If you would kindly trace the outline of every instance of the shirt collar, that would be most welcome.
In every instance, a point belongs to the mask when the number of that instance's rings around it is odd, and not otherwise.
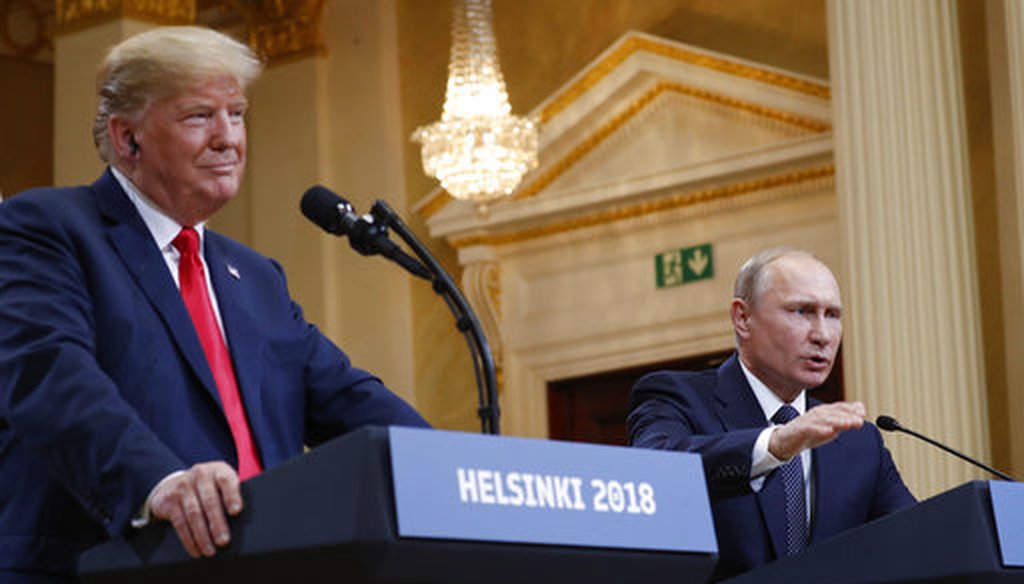
[[[766,419],[770,420],[781,406],[786,404],[758,378],[748,370],[742,360],[738,358],[741,369],[757,400],[764,414]],[[802,390],[794,400],[788,404],[795,408],[800,416],[806,412],[806,390]]]
[[[183,226],[170,217],[146,196],[120,171],[115,167],[111,166],[112,173],[140,215],[158,246],[162,251],[168,247],[181,230]],[[205,221],[193,226],[199,235],[201,251],[204,241]]]

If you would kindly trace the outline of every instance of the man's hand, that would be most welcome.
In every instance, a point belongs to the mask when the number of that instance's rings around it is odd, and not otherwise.
[[[153,493],[150,509],[153,516],[169,521],[173,525],[184,548],[193,558],[214,556],[218,547],[226,546],[230,541],[230,532],[225,513],[234,516],[241,512],[243,505],[240,490],[240,482],[236,471],[224,461],[198,463],[185,472],[168,480]]]
[[[768,450],[772,455],[781,460],[788,460],[807,449],[823,445],[833,440],[843,431],[860,428],[863,424],[866,413],[863,403],[858,402],[839,402],[810,408],[806,413],[775,429],[770,436]]]

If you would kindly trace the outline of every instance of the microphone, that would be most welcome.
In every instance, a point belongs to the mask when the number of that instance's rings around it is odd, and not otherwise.
[[[388,238],[386,225],[376,221],[372,215],[358,216],[349,202],[322,185],[315,185],[305,192],[300,203],[301,212],[311,221],[329,233],[339,236],[347,236],[351,247],[359,253],[366,256],[379,254],[397,263],[414,275],[432,281],[433,277],[432,273],[418,261],[407,254],[396,244]]]
[[[877,416],[876,425],[881,429],[892,432],[898,431],[906,433],[911,435],[937,447],[1007,481],[1016,482],[1014,478],[1007,474],[986,465],[941,443],[901,425],[895,418],[885,415]]]

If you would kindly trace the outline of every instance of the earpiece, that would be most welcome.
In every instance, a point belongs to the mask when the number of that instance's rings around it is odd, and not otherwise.
[[[129,138],[129,145],[132,156],[137,156],[140,151],[140,147],[132,134]]]

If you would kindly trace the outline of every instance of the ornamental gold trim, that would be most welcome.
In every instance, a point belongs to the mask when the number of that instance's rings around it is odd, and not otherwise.
[[[470,303],[476,311],[485,335],[490,341],[490,346],[495,363],[500,363],[502,359],[504,343],[502,331],[501,265],[497,262],[489,261],[487,262],[474,262],[464,266],[463,274],[461,280],[462,288]]]
[[[489,246],[500,246],[617,222],[712,202],[730,199],[762,191],[833,177],[835,171],[834,164],[830,163],[821,166],[687,192],[679,193],[668,197],[636,204],[607,209],[515,232],[487,235],[476,235],[452,239],[451,243],[456,249],[480,245]]]
[[[40,0],[0,0],[0,39],[3,47],[19,57],[32,59],[45,50],[52,51],[52,35],[50,31],[52,22],[40,6]],[[16,24],[17,16],[21,16],[21,21]],[[30,21],[26,26],[24,19]]]
[[[426,202],[417,212],[420,217],[425,220],[431,217],[438,212],[454,199],[446,190],[441,189]]]
[[[294,0],[287,2],[276,0],[258,0],[243,3],[242,6],[248,26],[248,41],[251,48],[263,57],[268,64],[272,66],[311,56],[321,56],[326,54],[326,47],[323,41],[323,0]]]
[[[722,106],[743,111],[758,116],[797,127],[810,133],[821,133],[831,130],[831,123],[796,115],[785,111],[765,107],[754,103],[675,82],[660,81],[574,148],[570,152],[535,179],[514,194],[512,200],[521,200],[533,197],[561,176],[630,120],[650,105],[656,98],[669,91],[707,101]]]
[[[669,45],[645,37],[630,37],[579,79],[554,98],[537,116],[541,124],[546,123],[588,91],[636,52],[644,51],[701,67],[783,88],[823,99],[830,99],[831,93],[828,85],[813,82],[794,76],[716,57],[680,47]]]
[[[196,19],[196,0],[56,0],[55,14],[57,33],[61,34],[76,31],[123,18],[129,18],[164,25],[193,24]]]

